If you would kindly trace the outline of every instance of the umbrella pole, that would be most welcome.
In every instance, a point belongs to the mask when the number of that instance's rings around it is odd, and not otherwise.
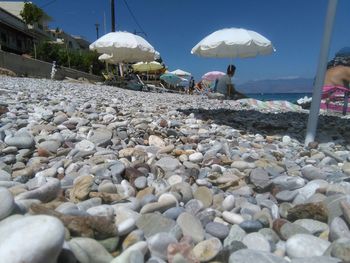
[[[338,0],[329,0],[325,24],[323,40],[319,60],[316,79],[314,85],[312,101],[309,114],[305,143],[306,147],[310,142],[313,142],[315,138],[317,126],[320,107],[321,102],[322,88],[324,81],[328,57],[331,38],[335,17],[337,6]]]

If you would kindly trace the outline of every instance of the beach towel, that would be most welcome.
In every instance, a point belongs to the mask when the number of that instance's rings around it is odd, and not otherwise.
[[[253,109],[260,110],[265,110],[270,111],[268,110],[287,111],[299,111],[303,108],[301,106],[294,104],[284,100],[268,101],[262,101],[250,98],[246,98],[248,99],[242,99],[238,100],[242,106],[249,107]]]
[[[323,110],[339,112],[343,112],[345,116],[346,112],[350,112],[350,108],[347,106],[348,102],[348,97],[349,93],[349,89],[342,86],[337,86],[327,85],[323,87],[322,98],[321,102],[320,107]]]

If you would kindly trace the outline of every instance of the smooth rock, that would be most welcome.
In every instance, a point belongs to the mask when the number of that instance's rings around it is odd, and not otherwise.
[[[65,232],[63,224],[56,218],[44,215],[40,215],[38,216],[30,216],[17,219],[0,225],[0,257],[2,262],[20,263],[25,262],[48,263],[55,263],[63,245]]]
[[[250,262],[259,263],[289,263],[286,260],[273,254],[268,252],[260,251],[249,249],[244,249],[234,252],[229,258],[229,263],[252,263]]]
[[[193,249],[193,253],[196,259],[200,261],[201,262],[205,262],[209,261],[215,257],[219,252],[222,248],[222,245],[220,240],[216,238],[212,238],[205,240],[198,243]]]
[[[0,187],[0,198],[1,202],[0,211],[0,221],[10,215],[15,208],[15,204],[14,199],[12,194],[8,189]]]
[[[113,258],[108,252],[100,243],[93,239],[89,238],[80,237],[78,238],[74,238],[69,241],[69,245],[72,251],[76,258],[77,259],[82,263],[110,263]]]
[[[330,245],[331,243],[325,240],[316,237],[311,235],[303,234],[296,234],[286,241],[286,251],[289,257],[293,258],[308,257],[318,256],[322,256],[323,254],[327,249]]]
[[[185,213],[180,214],[176,221],[177,223],[180,227],[183,233],[183,235],[191,237],[195,243],[197,243],[203,240],[205,232],[204,231],[200,221],[194,216],[187,212],[183,212]]]

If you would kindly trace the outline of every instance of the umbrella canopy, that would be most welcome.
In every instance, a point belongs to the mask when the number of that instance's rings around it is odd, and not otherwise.
[[[191,76],[192,74],[183,70],[179,69],[177,69],[171,72],[169,72],[178,76]]]
[[[142,72],[154,71],[162,69],[163,67],[159,62],[153,61],[151,62],[139,62],[135,64],[132,65],[132,66],[135,71]]]
[[[213,81],[225,75],[225,73],[220,71],[213,71],[205,73],[202,77],[203,80]]]
[[[172,73],[166,73],[160,76],[161,81],[162,80],[169,84],[174,85],[176,85],[180,83],[180,82],[184,79]]]
[[[98,58],[100,61],[106,62],[110,64],[118,64],[118,62],[115,62],[113,59],[113,55],[105,54],[100,55]]]
[[[114,62],[122,62],[153,61],[156,53],[155,49],[146,40],[139,36],[131,33],[118,31],[119,32],[112,32],[105,35],[98,39],[89,46],[90,50],[95,50],[99,53],[103,53],[112,54]]]
[[[214,32],[206,37],[202,40],[196,45],[192,48],[191,53],[203,57],[228,58],[243,58],[254,57],[258,55],[266,55],[270,54],[275,50],[270,40],[261,35],[257,32],[240,28],[226,28]]]

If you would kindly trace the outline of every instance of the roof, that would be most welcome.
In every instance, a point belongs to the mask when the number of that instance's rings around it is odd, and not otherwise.
[[[24,6],[24,2],[18,2],[0,1],[0,7],[4,9],[13,15],[22,20],[22,16],[21,18],[20,13],[22,11]]]

